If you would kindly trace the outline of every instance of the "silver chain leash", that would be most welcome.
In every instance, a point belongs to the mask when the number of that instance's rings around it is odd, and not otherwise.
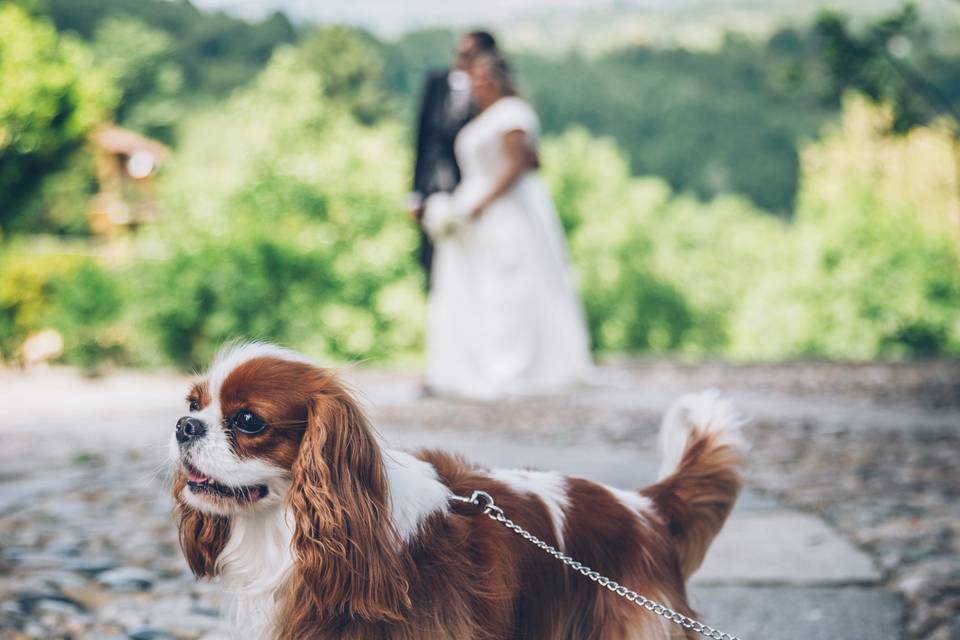
[[[481,508],[484,514],[508,528],[567,566],[619,596],[657,615],[706,637],[716,640],[740,640],[740,638],[720,631],[647,598],[600,574],[596,571],[566,555],[521,527],[505,516],[503,510],[496,506],[491,495],[483,491],[474,491],[469,498],[455,495],[449,496],[451,500],[473,505]]]

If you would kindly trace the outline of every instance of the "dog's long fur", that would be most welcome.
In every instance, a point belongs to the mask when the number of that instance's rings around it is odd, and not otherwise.
[[[450,502],[449,496],[487,490],[510,519],[597,571],[684,614],[693,615],[686,598],[685,580],[698,568],[709,545],[728,516],[740,487],[740,422],[728,404],[712,393],[684,397],[670,410],[661,429],[662,479],[641,491],[623,491],[586,480],[547,472],[488,470],[441,451],[399,452],[384,448],[351,395],[329,370],[318,368],[295,354],[265,344],[237,346],[221,354],[204,380],[192,389],[193,415],[208,425],[204,437],[170,446],[177,473],[174,489],[182,550],[198,577],[221,576],[229,598],[229,612],[240,637],[273,637],[285,640],[341,638],[346,640],[659,639],[695,636],[587,581],[472,506]],[[187,482],[187,465],[218,485],[267,487],[264,498],[246,502],[196,493]],[[238,433],[228,421],[241,408],[255,412],[268,426],[259,434]]]

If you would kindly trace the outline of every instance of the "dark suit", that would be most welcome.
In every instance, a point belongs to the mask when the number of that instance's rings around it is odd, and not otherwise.
[[[416,161],[414,173],[413,188],[425,200],[430,194],[440,191],[451,192],[460,181],[460,171],[454,154],[454,141],[457,134],[472,116],[468,90],[458,91],[451,88],[450,70],[438,70],[428,74],[425,85],[418,122]],[[428,236],[421,227],[420,261],[425,270],[429,287],[433,248]]]

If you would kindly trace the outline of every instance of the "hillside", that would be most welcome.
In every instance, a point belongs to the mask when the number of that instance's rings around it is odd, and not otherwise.
[[[732,31],[761,38],[769,35],[785,24],[807,24],[820,9],[834,8],[863,21],[887,13],[905,4],[903,0],[492,0],[479,3],[438,3],[433,0],[355,0],[349,3],[322,3],[303,0],[193,0],[197,7],[221,9],[244,17],[262,18],[277,10],[285,11],[294,21],[305,23],[339,23],[357,26],[373,31],[381,37],[396,37],[403,33],[423,28],[448,27],[458,29],[482,26],[496,30],[512,48],[531,48],[542,52],[571,49],[602,51],[628,42],[712,48],[720,42],[725,32]],[[960,25],[960,3],[955,0],[914,0],[933,25]]]

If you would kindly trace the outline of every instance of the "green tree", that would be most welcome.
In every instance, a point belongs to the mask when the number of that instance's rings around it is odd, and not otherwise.
[[[113,18],[135,18],[153,29],[165,32],[176,45],[170,59],[183,71],[185,88],[203,96],[220,96],[237,87],[247,83],[263,68],[278,45],[295,42],[295,28],[282,13],[275,13],[260,22],[251,23],[222,12],[204,12],[188,1],[148,0],[42,0],[43,7],[59,30],[75,32],[87,40],[93,39],[102,21]]]
[[[729,325],[742,296],[763,272],[775,266],[790,247],[787,224],[751,207],[743,198],[724,196],[705,203],[691,197],[674,194],[661,179],[630,176],[628,160],[611,138],[594,138],[582,129],[572,129],[561,136],[548,138],[543,145],[544,172],[568,236],[595,348],[606,351],[683,351],[693,353],[721,353],[729,346]]]
[[[805,148],[802,186],[790,244],[744,293],[731,326],[733,355],[767,359],[810,356],[855,359],[956,354],[960,348],[960,263],[957,240],[960,229],[951,217],[950,172],[944,161],[951,155],[949,137],[931,128],[917,127],[902,137],[891,137],[892,107],[875,107],[859,96],[847,99],[843,119],[822,140]]]
[[[629,156],[632,171],[639,175],[657,175],[666,179],[674,189],[707,198],[730,192],[742,193],[762,208],[786,214],[792,210],[798,182],[798,139],[815,134],[830,110],[809,87],[810,79],[802,76],[785,82],[788,64],[803,64],[807,55],[805,47],[798,53],[731,38],[717,51],[696,52],[680,49],[626,48],[593,59],[571,54],[561,61],[527,53],[516,57],[523,82],[540,113],[546,132],[559,132],[577,122],[596,134],[614,137]]]
[[[452,30],[435,28],[406,33],[396,40],[381,43],[384,61],[384,81],[389,90],[403,99],[408,111],[413,111],[413,101],[422,91],[425,76],[429,70],[448,67],[453,59],[454,49],[457,36]]]
[[[117,93],[105,74],[95,68],[93,57],[88,49],[72,38],[60,36],[48,22],[30,15],[16,4],[0,5],[0,229],[7,227],[17,215],[25,199],[33,193],[46,175],[60,167],[71,151],[80,144],[91,127],[102,120],[115,102]]]
[[[183,72],[173,59],[174,45],[170,36],[164,31],[150,27],[140,20],[128,17],[108,17],[98,24],[91,43],[98,65],[111,75],[121,94],[115,112],[116,120],[124,125],[171,143],[175,128],[182,116],[181,92],[183,84]]]
[[[892,105],[893,116],[890,126],[892,132],[903,134],[939,118],[950,124],[953,138],[957,201],[960,205],[960,52],[945,53],[937,49],[930,30],[920,19],[919,11],[913,3],[907,3],[900,11],[875,21],[857,34],[850,26],[849,19],[842,13],[829,11],[821,13],[817,20],[816,31],[823,42],[822,55],[832,81],[831,89],[836,97],[851,89],[862,93],[878,103]]]
[[[389,110],[389,98],[384,90],[383,75],[384,62],[376,41],[371,35],[359,30],[341,26],[326,26],[313,29],[304,35],[298,46],[300,53],[307,64],[322,79],[324,95],[337,103],[346,106],[359,121],[369,124],[384,116]]]
[[[186,124],[180,147],[165,173],[162,186],[166,217],[139,237],[142,251],[155,257],[139,265],[136,291],[138,324],[147,328],[150,346],[180,365],[193,366],[206,362],[222,341],[240,336],[278,340],[311,353],[335,359],[397,358],[421,345],[423,301],[414,257],[415,229],[402,209],[407,163],[402,129],[394,123],[361,124],[342,106],[324,95],[325,80],[294,48],[283,48],[252,84],[219,106],[195,113]]]

